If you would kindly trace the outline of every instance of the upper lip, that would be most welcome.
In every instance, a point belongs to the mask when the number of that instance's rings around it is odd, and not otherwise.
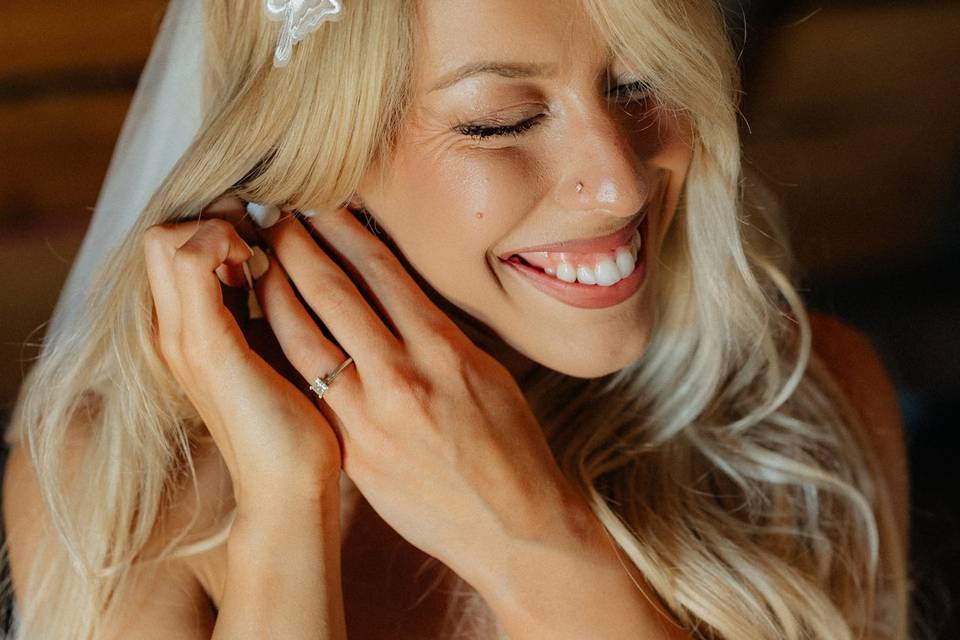
[[[516,249],[500,254],[499,259],[506,260],[516,254],[536,252],[556,252],[587,253],[609,251],[629,243],[633,234],[644,218],[647,212],[646,206],[632,218],[626,225],[611,233],[601,236],[567,240],[559,242]]]

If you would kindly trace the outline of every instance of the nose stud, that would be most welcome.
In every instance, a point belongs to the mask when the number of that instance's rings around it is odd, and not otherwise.
[[[576,190],[578,193],[582,191],[583,187],[583,186],[582,182],[578,182],[576,186]]]

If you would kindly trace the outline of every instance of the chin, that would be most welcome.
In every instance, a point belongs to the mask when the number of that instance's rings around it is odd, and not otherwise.
[[[535,354],[529,356],[544,366],[568,376],[585,379],[602,377],[616,372],[633,364],[643,356],[649,342],[649,331],[644,331],[627,338],[613,341],[603,345],[597,345],[594,341],[578,342],[569,341],[556,345],[562,348],[551,349],[545,353]]]

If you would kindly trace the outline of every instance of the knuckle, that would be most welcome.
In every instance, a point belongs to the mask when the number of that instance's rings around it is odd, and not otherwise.
[[[229,241],[232,235],[236,234],[236,230],[232,223],[224,219],[212,217],[204,219],[200,221],[196,236],[204,246],[211,247],[223,241]]]
[[[325,313],[337,315],[343,314],[349,311],[351,300],[354,294],[351,290],[352,286],[341,278],[334,277],[325,279],[319,278],[310,280],[305,286],[304,295],[308,301],[320,311],[321,315]]]
[[[430,380],[411,367],[393,367],[385,376],[385,387],[389,396],[388,405],[403,411],[408,412],[412,410],[422,414],[428,414],[434,395],[434,388]]]
[[[326,294],[325,310],[336,315],[340,315],[345,313],[349,310],[351,294],[345,286],[333,286]]]
[[[396,277],[398,267],[395,257],[386,250],[371,251],[364,259],[364,264],[370,277],[378,281],[386,281],[392,278]]]
[[[425,315],[423,324],[429,336],[436,340],[454,344],[458,344],[465,337],[460,329],[442,311],[431,309]]]
[[[223,218],[215,217],[210,217],[203,220],[201,223],[209,227],[213,233],[228,236],[233,233],[235,233],[235,228],[232,222]]]
[[[152,225],[145,230],[142,236],[142,247],[145,255],[148,261],[159,256],[167,249],[167,245],[170,244],[169,229],[164,225]]]
[[[171,264],[175,273],[181,276],[191,274],[197,270],[204,254],[204,248],[197,243],[187,242],[174,251]]]
[[[448,371],[458,371],[463,367],[465,359],[465,347],[463,337],[454,329],[442,323],[431,323],[430,330],[432,338],[428,356],[432,364],[439,366]]]
[[[310,331],[291,328],[280,346],[283,355],[298,371],[315,372],[314,376],[322,373],[321,367],[323,359],[320,355],[305,348],[301,345],[309,345],[314,343],[316,339],[315,335]]]

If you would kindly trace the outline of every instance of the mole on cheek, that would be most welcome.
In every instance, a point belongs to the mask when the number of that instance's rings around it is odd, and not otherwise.
[[[484,213],[481,211],[479,211],[475,213],[475,218],[478,220],[482,220],[484,216]]]

